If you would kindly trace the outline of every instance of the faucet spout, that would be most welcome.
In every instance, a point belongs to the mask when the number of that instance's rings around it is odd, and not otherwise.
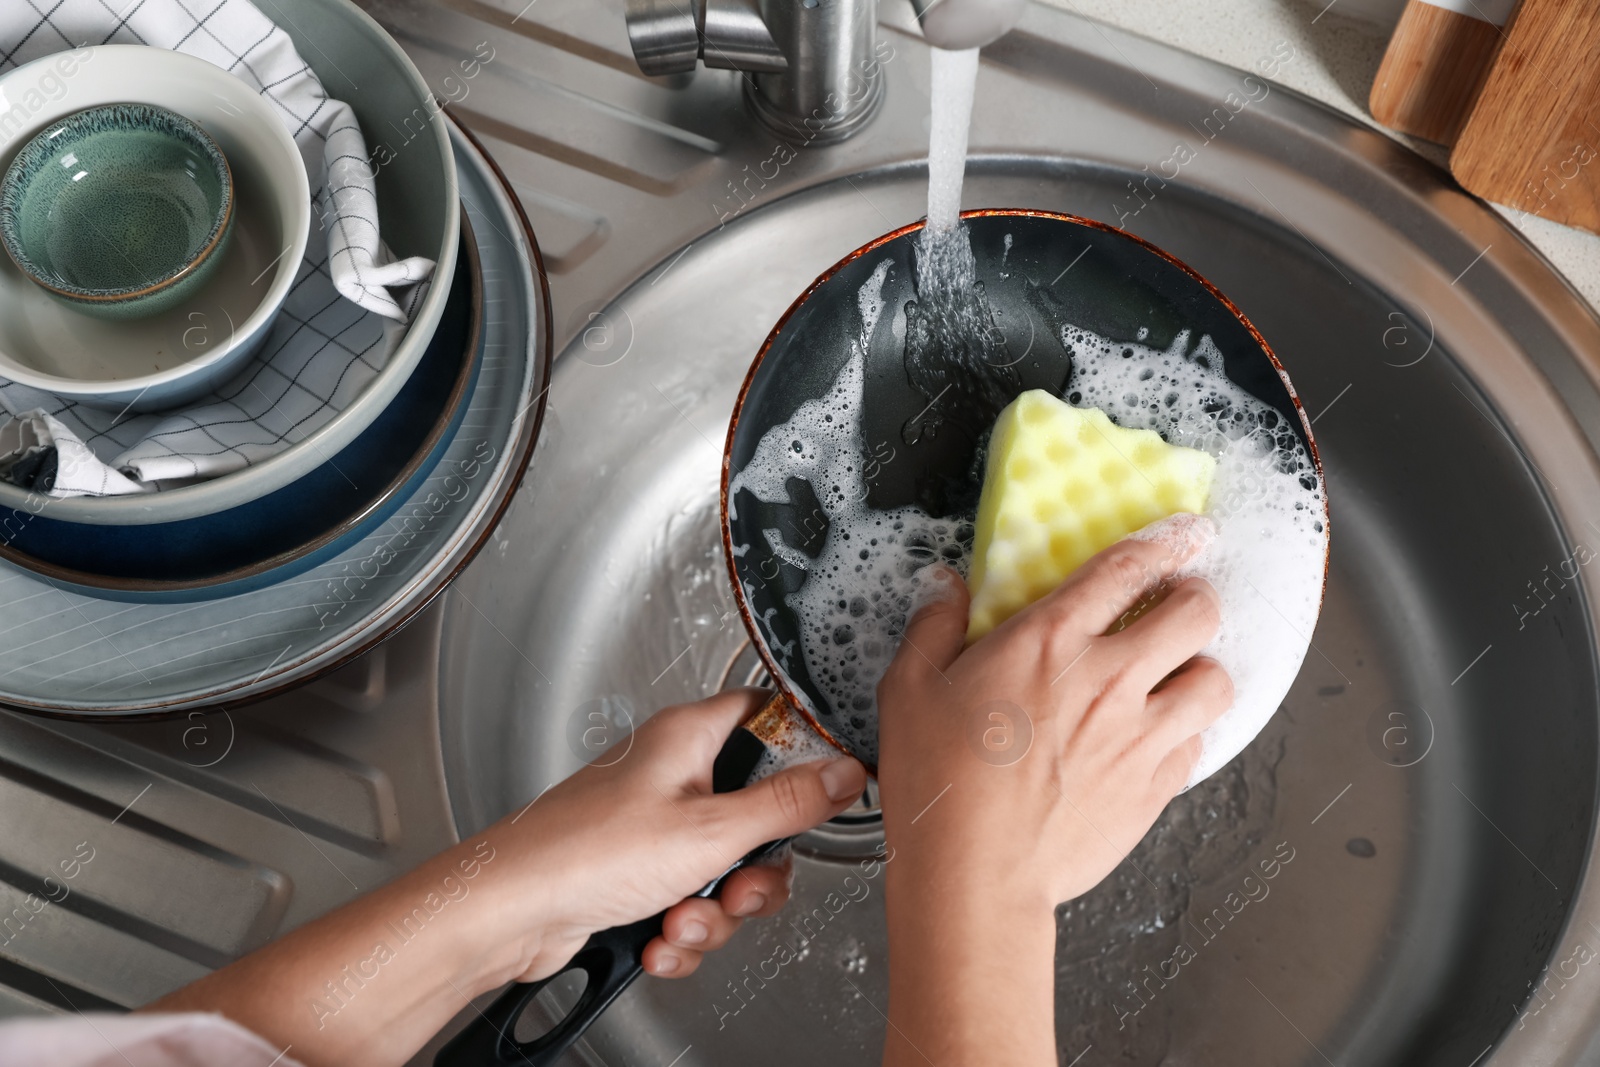
[[[948,50],[961,50],[980,47],[990,44],[1013,28],[1022,15],[1027,0],[910,0],[926,40],[936,47]]]

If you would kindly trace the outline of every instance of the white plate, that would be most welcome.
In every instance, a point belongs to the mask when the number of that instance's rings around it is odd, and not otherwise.
[[[154,317],[115,321],[94,318],[70,308],[30,281],[8,256],[0,257],[0,376],[69,399],[114,410],[153,411],[199,397],[234,374],[264,340],[294,281],[311,229],[310,191],[299,150],[271,106],[241,80],[202,59],[158,48],[122,45],[91,48],[44,57],[0,77],[0,91],[13,107],[0,114],[0,171],[9,166],[22,147],[54,121],[86,108],[121,102],[151,103],[191,118],[217,141],[228,161],[235,185],[236,218],[233,236],[218,274],[193,299]],[[65,88],[57,97],[42,96],[38,84],[55,77]],[[35,110],[26,104],[36,96],[44,103]]]

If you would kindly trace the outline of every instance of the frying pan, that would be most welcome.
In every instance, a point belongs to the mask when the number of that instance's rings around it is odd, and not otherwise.
[[[1319,489],[1323,476],[1308,420],[1276,355],[1241,312],[1199,274],[1147,242],[1099,222],[1045,211],[1007,209],[963,212],[977,272],[994,321],[989,343],[976,361],[957,352],[936,353],[933,361],[907,359],[908,306],[919,299],[915,284],[921,222],[891,232],[856,250],[819,277],[791,306],[762,345],[739,394],[724,451],[721,508],[724,551],[745,628],[774,681],[776,692],[729,740],[715,762],[713,787],[720,793],[745,785],[764,756],[815,754],[818,737],[876,770],[876,725],[855,708],[834,708],[800,655],[773,649],[798,649],[804,620],[789,601],[809,577],[803,561],[821,555],[830,530],[816,487],[791,478],[784,503],[764,502],[746,488],[731,488],[769,431],[790,421],[803,404],[828,395],[857,345],[864,351],[860,439],[876,459],[865,481],[865,505],[881,510],[913,506],[958,528],[974,518],[982,483],[982,447],[1000,409],[1024,389],[1042,388],[1062,396],[1073,368],[1062,327],[1084,328],[1112,341],[1166,350],[1185,330],[1191,349],[1207,336],[1221,352],[1227,378],[1277,411],[1311,457]],[[662,930],[662,915],[594,935],[563,972],[582,970],[588,983],[570,1012],[542,1037],[519,1043],[512,1032],[523,1010],[550,980],[513,986],[438,1054],[436,1067],[492,1064],[552,1065],[642,970],[642,949]],[[866,335],[861,292],[881,283],[883,312]],[[781,847],[776,841],[755,851],[700,892],[712,896],[735,868]],[[781,548],[763,531],[783,531]]]

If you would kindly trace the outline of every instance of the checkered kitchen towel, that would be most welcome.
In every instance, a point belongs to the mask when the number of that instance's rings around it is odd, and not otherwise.
[[[183,51],[226,69],[260,91],[272,103],[299,146],[313,189],[313,215],[326,229],[326,241],[312,239],[281,318],[254,361],[225,387],[185,409],[156,415],[115,416],[0,380],[0,406],[13,417],[0,427],[0,476],[60,496],[138,492],[220,476],[280,452],[331,420],[381,371],[424,293],[435,264],[420,256],[394,261],[378,234],[374,178],[363,136],[349,105],[330,98],[287,36],[249,0],[0,0],[0,72],[59,51],[100,44],[140,44]]]

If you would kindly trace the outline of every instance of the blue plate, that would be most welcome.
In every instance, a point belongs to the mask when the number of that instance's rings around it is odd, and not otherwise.
[[[75,523],[0,507],[0,530],[15,531],[0,544],[0,557],[48,579],[52,584],[102,599],[141,603],[175,603],[231,596],[289,579],[340,553],[387,519],[424,481],[453,440],[475,386],[483,354],[482,277],[476,242],[463,212],[460,255],[443,316],[422,359],[398,395],[358,438],[322,465],[283,488],[229,510],[177,522],[121,526]]]

